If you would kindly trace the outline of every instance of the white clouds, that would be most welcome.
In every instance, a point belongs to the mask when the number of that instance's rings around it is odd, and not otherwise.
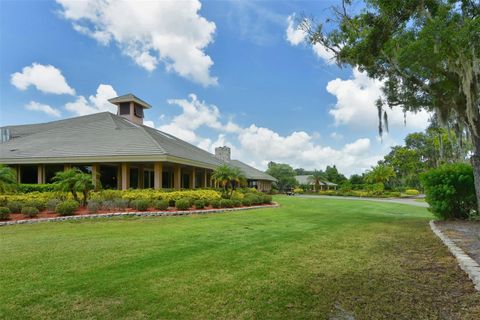
[[[307,35],[305,31],[301,29],[294,25],[294,21],[295,15],[293,14],[287,17],[287,27],[286,34],[287,40],[291,45],[296,46],[303,42],[306,38]]]
[[[25,90],[30,86],[34,86],[36,89],[45,93],[58,94],[64,94],[75,95],[75,90],[70,87],[60,70],[51,65],[42,65],[37,63],[33,63],[32,66],[27,66],[22,69],[22,72],[17,72],[11,75],[11,84],[21,90]]]
[[[293,14],[289,16],[288,15],[287,19],[286,40],[293,46],[297,46],[301,44],[306,44],[307,34],[304,30],[299,28],[295,23],[295,14]],[[328,64],[335,64],[334,56],[333,52],[329,50],[322,45],[317,43],[312,45],[312,49],[316,56],[321,59]]]
[[[94,0],[82,1],[56,0],[62,7],[62,13],[65,18],[71,21],[75,30],[91,37],[103,45],[115,42],[122,52],[134,60],[136,64],[149,71],[155,70],[160,61],[166,65],[166,69],[205,86],[218,84],[217,78],[210,75],[210,70],[214,61],[203,51],[212,42],[216,27],[215,23],[207,20],[198,13],[202,6],[199,0],[182,1],[180,6],[177,1],[132,1]]]
[[[358,139],[338,149],[316,143],[315,134],[310,134],[304,131],[297,131],[286,135],[282,135],[268,128],[258,126],[254,124],[244,127],[231,120],[225,122],[218,107],[199,100],[196,95],[191,94],[188,99],[172,99],[167,101],[171,104],[179,106],[182,112],[167,123],[158,127],[159,130],[164,131],[206,150],[213,152],[216,146],[228,145],[232,147],[233,156],[254,166],[265,169],[268,161],[286,162],[296,167],[313,168],[324,168],[328,165],[335,164],[344,172],[348,174],[365,170],[378,161],[382,155],[374,154],[370,151],[371,141],[367,138]],[[208,137],[201,137],[200,132],[208,132]]]
[[[108,111],[114,113],[116,112],[116,107],[107,100],[111,98],[118,96],[116,92],[111,85],[100,84],[97,89],[96,95],[94,97],[93,95],[89,96],[88,100],[83,96],[78,96],[76,101],[68,103],[64,106],[67,110],[78,115],[85,115],[93,113]]]
[[[51,116],[58,117],[62,116],[61,115],[61,111],[48,105],[39,103],[34,101],[31,101],[24,107],[28,110],[35,111],[39,111]]]
[[[348,125],[350,129],[359,130],[370,130],[375,129],[378,125],[378,114],[375,102],[382,94],[382,82],[369,78],[366,74],[354,69],[352,79],[344,80],[338,78],[329,82],[326,90],[337,98],[337,104],[328,112],[334,117],[336,126],[343,125]],[[430,114],[424,110],[417,113],[407,112],[407,119],[406,128],[412,130],[423,130],[427,127]],[[400,107],[387,110],[389,126],[391,128],[397,128],[404,127],[404,114]]]

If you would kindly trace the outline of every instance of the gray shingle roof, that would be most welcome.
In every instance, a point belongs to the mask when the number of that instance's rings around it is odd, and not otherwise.
[[[122,117],[106,112],[40,124],[12,126],[7,126],[11,132],[12,139],[7,142],[0,144],[0,162],[14,159],[97,157],[113,157],[130,156],[156,156],[167,155],[182,158],[215,166],[222,165],[222,161],[215,158],[212,154],[175,137],[146,126],[134,124]]]
[[[308,185],[313,185],[314,183],[310,181],[309,180],[310,175],[297,175],[299,176],[295,176],[295,178],[299,184]],[[320,181],[320,185],[337,186],[337,184],[331,182],[325,181]]]
[[[246,175],[247,179],[256,180],[258,180],[277,181],[277,179],[268,174],[248,165],[238,160],[231,160],[227,162],[227,163],[232,166],[241,169],[244,173]]]

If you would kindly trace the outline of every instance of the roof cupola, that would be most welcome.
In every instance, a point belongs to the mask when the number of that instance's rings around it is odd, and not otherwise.
[[[152,107],[149,104],[132,94],[128,94],[110,99],[108,101],[113,104],[117,105],[117,115],[121,116],[125,118],[134,123],[142,125],[144,116],[144,109],[148,109]]]

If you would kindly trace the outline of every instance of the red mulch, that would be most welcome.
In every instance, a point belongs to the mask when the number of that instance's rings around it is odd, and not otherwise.
[[[49,218],[58,217],[60,216],[56,213],[48,210],[44,210],[39,213],[37,217],[33,218],[29,218],[20,213],[14,213],[10,214],[10,221],[26,220],[30,220],[42,218]],[[86,215],[90,214],[88,211],[87,207],[80,207],[73,215]],[[113,212],[106,210],[99,210],[94,214],[107,214]],[[117,210],[114,212],[139,212],[133,209],[129,208],[123,211]],[[145,211],[140,212],[155,212],[162,211],[153,208],[149,208],[149,209]],[[166,211],[170,212],[174,212],[179,211],[175,207],[171,207]],[[191,211],[202,210],[200,209],[196,209],[192,208],[187,210],[181,210],[184,211]],[[203,209],[204,210],[210,210],[214,208],[210,206]],[[262,204],[260,205],[254,205],[257,206],[270,206],[266,204]]]

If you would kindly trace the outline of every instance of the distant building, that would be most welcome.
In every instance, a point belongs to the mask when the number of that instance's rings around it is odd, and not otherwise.
[[[238,167],[244,171],[250,185],[264,191],[270,191],[272,183],[277,179],[238,160],[230,160],[230,147],[218,147],[217,156],[173,136],[150,127],[143,125],[144,112],[150,105],[132,94],[128,94],[108,100],[117,106],[117,115],[105,112],[45,123],[25,125],[7,126],[0,128],[0,162],[16,168],[19,183],[50,183],[56,172],[72,167],[76,167],[97,177],[103,188],[127,189],[132,188],[196,188],[212,186],[211,175],[214,169],[226,163]]]
[[[309,186],[310,190],[317,191],[319,190],[315,190],[316,187],[314,182],[310,180],[311,175],[299,175],[294,177],[299,185],[304,185]],[[336,190],[338,186],[337,184],[331,182],[325,181],[320,181],[320,190]]]

